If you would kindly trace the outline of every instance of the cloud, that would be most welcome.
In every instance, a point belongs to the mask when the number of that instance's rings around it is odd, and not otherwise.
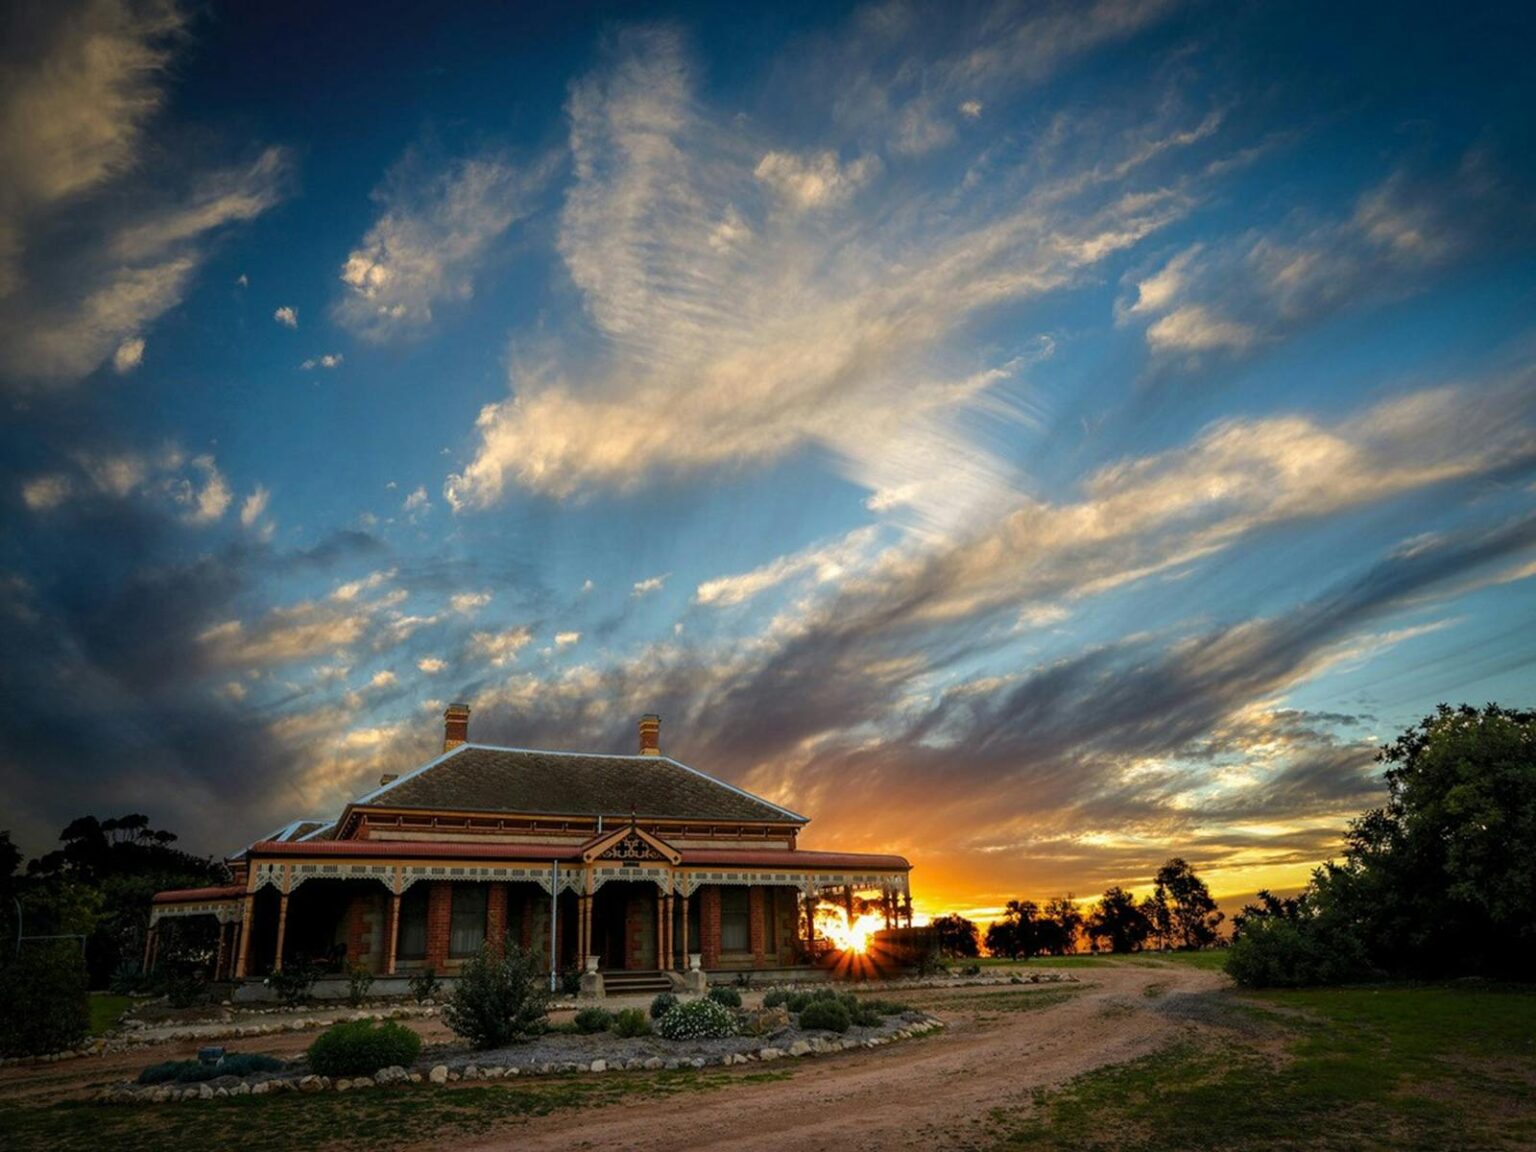
[[[579,642],[582,634],[578,631],[557,632],[554,639],[556,648],[564,648],[572,646]]]
[[[113,368],[119,374],[127,374],[139,366],[142,361],[146,343],[142,337],[132,337],[119,345],[113,357]]]
[[[67,502],[124,501],[135,498],[157,501],[175,510],[185,523],[203,527],[221,520],[234,497],[212,454],[202,454],[189,458],[176,446],[169,445],[154,453],[77,451],[70,461],[72,472],[55,472],[31,479],[22,485],[23,500],[29,509],[39,512],[54,510]]]
[[[433,657],[424,657],[417,662],[418,669],[426,675],[435,675],[444,670],[447,666],[446,662],[441,659]]]
[[[345,361],[342,353],[323,354],[317,358],[306,359],[301,365],[301,370],[310,371],[319,368],[330,370],[338,367]]]
[[[665,574],[648,578],[638,581],[633,584],[632,596],[636,598],[642,597],[654,592],[661,590],[670,574]]]
[[[23,501],[30,510],[44,512],[49,511],[63,504],[70,496],[73,486],[69,476],[54,474],[35,478],[26,482],[22,488]]]
[[[280,325],[292,329],[298,329],[298,318],[296,309],[290,306],[281,306],[274,311],[273,319]]]
[[[414,519],[418,515],[422,515],[431,510],[431,504],[424,486],[418,486],[418,488],[411,492],[402,503],[402,510]]]
[[[339,274],[347,292],[334,310],[338,322],[365,339],[380,341],[422,333],[432,324],[439,306],[472,297],[477,273],[509,228],[533,210],[538,190],[549,174],[546,167],[523,168],[497,153],[454,162],[435,174],[424,175],[422,157],[409,153],[373,197],[381,206],[381,215],[348,256]]]
[[[957,110],[965,117],[972,120],[979,119],[983,110],[983,106],[982,102],[975,100],[968,100],[961,103]]]
[[[263,486],[257,485],[242,503],[240,511],[240,521],[243,526],[249,528],[253,526],[265,515],[270,499],[270,492]]]
[[[817,584],[824,584],[840,579],[849,568],[859,565],[867,557],[876,537],[876,529],[867,527],[855,530],[839,540],[778,558],[756,569],[744,573],[712,579],[699,584],[695,594],[695,603],[708,606],[727,607],[745,603],[765,591],[802,576],[811,575]]]
[[[470,638],[469,649],[474,656],[488,660],[493,666],[500,667],[515,660],[517,655],[532,639],[531,632],[525,626],[501,632],[475,632]]]
[[[774,151],[764,155],[753,172],[755,177],[772,190],[787,205],[798,210],[810,210],[834,207],[846,200],[879,172],[880,163],[877,157],[864,156],[844,165],[833,151],[824,151],[803,155]]]
[[[1256,333],[1250,325],[1219,318],[1200,305],[1187,305],[1162,316],[1147,329],[1146,338],[1148,344],[1155,352],[1195,352],[1219,349],[1244,350],[1255,341]]]
[[[978,367],[966,333],[985,316],[1082,282],[1102,263],[1180,217],[1185,195],[1137,177],[1142,164],[1191,138],[1186,125],[1138,122],[1134,131],[1095,135],[1118,161],[1083,170],[1038,171],[1024,188],[978,188],[940,198],[902,186],[865,221],[831,234],[821,213],[766,211],[756,190],[763,153],[732,144],[693,95],[687,56],[675,32],[649,29],[617,38],[603,67],[573,86],[569,107],[575,178],[563,209],[558,249],[602,342],[595,357],[517,355],[512,368],[513,395],[480,410],[473,458],[445,481],[444,495],[458,511],[489,507],[513,485],[556,497],[577,497],[713,468],[750,468],[807,448],[826,449],[851,478],[874,491],[907,492],[901,508],[938,524],[964,520],[986,507],[1017,479],[965,423],[978,412],[1018,421],[1024,408],[997,399],[1009,385],[1018,390],[1040,340],[1031,332],[992,364]],[[840,190],[845,171],[780,158],[769,170],[784,188],[814,200]],[[720,221],[730,221],[730,242],[722,241]]]
[[[491,592],[472,592],[454,594],[450,599],[450,605],[454,611],[462,615],[470,616],[490,602],[492,598]]]

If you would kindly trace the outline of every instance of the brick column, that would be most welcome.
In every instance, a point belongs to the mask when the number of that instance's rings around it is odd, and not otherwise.
[[[690,945],[689,934],[689,897],[685,893],[681,898],[681,945],[682,963],[686,972],[688,966],[688,957]]]
[[[366,908],[366,898],[360,894],[354,894],[349,901],[347,912],[346,958],[349,966],[361,961],[368,951],[366,940],[368,929],[365,916]]]
[[[660,957],[660,967],[663,971],[672,970],[674,950],[673,946],[674,906],[674,896],[670,890],[663,893],[662,902],[664,907],[663,918],[664,931],[662,949]]]
[[[719,887],[709,884],[701,889],[699,896],[701,902],[700,947],[703,968],[718,968],[721,948],[721,905]]]
[[[448,959],[451,927],[452,882],[431,882],[429,893],[427,916],[427,939],[425,963],[441,974]]]
[[[753,968],[764,967],[765,945],[764,904],[765,888],[753,886],[748,889],[749,893],[749,943],[753,958]]]
[[[490,883],[487,898],[487,913],[486,936],[499,955],[502,951],[507,928],[507,887],[505,883]]]
[[[229,950],[228,939],[230,925],[221,921],[218,926],[218,939],[214,970],[214,980],[218,981],[223,979]]]
[[[531,950],[533,938],[533,925],[534,897],[525,890],[523,897],[523,901],[521,921],[521,946],[526,951]]]

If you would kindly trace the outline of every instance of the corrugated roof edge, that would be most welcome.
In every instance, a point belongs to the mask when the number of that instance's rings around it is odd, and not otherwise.
[[[649,763],[658,758],[638,755],[579,752],[466,743],[448,751],[351,802],[349,807],[375,803],[377,798],[449,759],[464,750],[475,749],[483,751],[623,760]],[[743,797],[764,805],[792,820],[804,824],[810,822],[810,818],[791,811],[668,756],[660,758],[703,779],[707,780]]]
[[[294,831],[302,825],[312,823],[321,825],[300,839],[304,839],[334,824],[334,820],[328,821],[324,818],[298,818],[267,835],[259,838],[230,856],[226,859],[239,859],[258,843],[287,841]]]

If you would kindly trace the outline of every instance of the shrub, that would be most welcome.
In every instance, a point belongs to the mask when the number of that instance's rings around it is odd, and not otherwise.
[[[844,993],[837,1001],[846,1011],[851,1025],[863,1027],[879,1027],[883,1020],[882,1014],[870,1004],[850,993]]]
[[[306,961],[298,960],[270,973],[263,982],[279,996],[286,1005],[295,1005],[307,999],[314,983],[320,974],[320,970]]]
[[[735,988],[726,986],[719,986],[709,989],[707,995],[709,999],[724,1007],[734,1009],[740,1007],[742,1002],[740,994]]]
[[[649,1035],[652,1030],[651,1024],[645,1012],[637,1008],[629,1008],[620,1011],[614,1018],[612,1028],[615,1034],[623,1039]]]
[[[779,988],[768,990],[762,1001],[762,1007],[767,1008],[786,1006],[791,996],[790,990]]]
[[[409,984],[412,995],[419,1003],[434,998],[441,987],[441,982],[437,979],[435,969],[430,965],[417,971],[410,977]]]
[[[559,977],[560,989],[563,995],[574,996],[581,992],[581,984],[582,972],[576,968],[569,968],[562,972]]]
[[[181,1009],[192,1007],[205,999],[206,984],[199,974],[173,971],[167,976],[165,985],[167,1002],[172,1008]]]
[[[354,963],[349,968],[347,973],[348,981],[348,1001],[351,1006],[358,1007],[364,1002],[375,978],[365,965],[361,963]]]
[[[88,968],[77,944],[61,941],[32,943],[22,948],[20,955],[0,969],[0,1055],[39,1055],[71,1048],[83,1041],[89,1031],[89,1005],[87,995]]]
[[[789,994],[783,1003],[790,1012],[798,1014],[813,1000],[812,993],[802,991]]]
[[[799,1014],[799,1027],[804,1030],[824,1030],[839,1033],[845,1033],[851,1025],[849,1012],[842,1002],[837,1000],[817,999],[807,1005]]]
[[[679,1003],[678,999],[672,992],[664,992],[658,994],[651,1002],[649,1013],[651,1020],[658,1020]]]
[[[901,1015],[912,1010],[906,1003],[878,998],[868,998],[861,1001],[864,1007],[883,1017]]]
[[[370,1075],[385,1067],[411,1065],[420,1053],[421,1037],[408,1027],[393,1021],[374,1022],[367,1020],[356,1020],[333,1026],[318,1036],[308,1050],[308,1060],[313,1073],[326,1076]]]
[[[109,981],[109,990],[116,995],[132,995],[143,990],[145,982],[138,963],[129,959],[124,959],[114,968]]]
[[[681,1003],[669,1010],[656,1024],[656,1031],[667,1040],[681,1040],[725,1038],[734,1035],[737,1027],[735,1017],[729,1009],[708,998]]]
[[[216,1063],[206,1064],[196,1060],[168,1061],[152,1065],[142,1070],[137,1079],[140,1085],[168,1083],[195,1083],[227,1075],[245,1077],[256,1073],[281,1071],[285,1066],[282,1060],[263,1054],[240,1054],[230,1053]]]
[[[583,1034],[593,1034],[606,1031],[610,1028],[613,1022],[613,1015],[600,1007],[588,1007],[580,1010],[576,1013],[574,1021],[577,1031]]]
[[[499,1047],[538,1033],[544,1025],[549,995],[537,966],[536,956],[516,945],[509,936],[499,949],[488,939],[479,954],[464,964],[456,986],[444,1009],[443,1018],[453,1031],[479,1049]]]

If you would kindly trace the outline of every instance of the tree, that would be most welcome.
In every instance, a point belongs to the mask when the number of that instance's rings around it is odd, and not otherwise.
[[[979,956],[978,930],[974,922],[957,914],[948,914],[934,919],[930,925],[937,937],[940,952],[950,957],[967,958]]]
[[[1026,900],[1009,900],[1005,906],[1003,920],[991,923],[984,938],[988,954],[995,956],[1005,955],[1011,960],[1017,960],[1020,955],[1028,957],[1038,951],[1038,907],[1034,902]]]
[[[539,960],[533,951],[524,951],[509,934],[504,941],[485,940],[480,952],[464,964],[442,1015],[449,1027],[479,1050],[500,1047],[531,1036],[543,1027],[550,995],[539,971]]]
[[[1111,952],[1126,953],[1139,950],[1153,932],[1153,924],[1131,894],[1122,888],[1115,886],[1106,890],[1087,920],[1086,929],[1089,938],[1097,944],[1107,940]]]
[[[1156,910],[1156,924],[1165,946],[1187,949],[1204,948],[1215,942],[1218,935],[1218,926],[1225,917],[1217,909],[1206,885],[1187,862],[1180,858],[1172,858],[1157,871],[1152,899]]]
[[[1040,940],[1042,949],[1054,955],[1061,955],[1075,950],[1077,939],[1085,919],[1070,893],[1049,900],[1042,913]]]
[[[1346,835],[1344,858],[1319,867],[1293,907],[1272,898],[1246,908],[1229,968],[1238,980],[1255,985],[1336,981],[1390,976],[1441,977],[1457,975],[1526,976],[1536,969],[1536,712],[1489,705],[1483,708],[1441,706],[1380,751],[1388,794],[1386,803],[1353,821]]]

